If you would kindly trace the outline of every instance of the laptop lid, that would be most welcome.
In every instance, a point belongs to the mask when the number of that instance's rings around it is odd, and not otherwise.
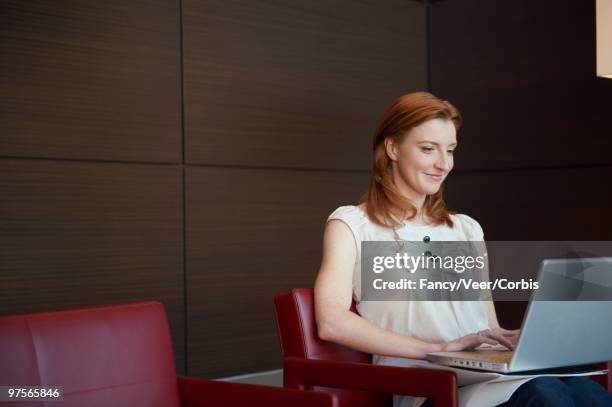
[[[547,259],[542,261],[538,275],[539,290],[533,290],[526,314],[521,327],[521,333],[509,366],[509,371],[523,371],[595,363],[612,359],[612,257],[568,259]]]

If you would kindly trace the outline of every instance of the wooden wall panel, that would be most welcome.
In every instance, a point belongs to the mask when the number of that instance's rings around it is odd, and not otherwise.
[[[92,305],[143,300],[159,300],[165,305],[171,328],[178,370],[182,372],[184,363],[183,256],[181,170],[174,166],[144,165],[13,159],[1,159],[0,165],[0,313],[22,313]]]
[[[180,79],[180,15],[179,2],[175,0],[122,1],[118,0],[103,1],[87,0],[77,1],[3,0],[0,9],[0,86],[2,93],[0,100],[0,156],[73,158],[80,159],[179,162],[182,157]]]
[[[457,151],[464,159],[458,164],[457,169],[533,168],[574,165],[612,163],[611,146],[612,123],[609,119],[609,111],[612,104],[612,81],[595,78],[595,18],[593,1],[509,1],[464,0],[435,2],[431,7],[430,47],[432,92],[455,103],[464,115],[465,125],[458,135],[459,147]]]
[[[456,173],[448,180],[447,197],[451,206],[476,218],[483,226],[487,240],[609,240],[612,236],[612,198],[607,187],[611,178],[612,123],[609,119],[609,108],[612,104],[612,81],[595,78],[595,35],[594,2],[556,1],[489,2],[482,0],[436,2],[430,6],[430,43],[432,92],[453,102],[463,113],[465,124],[458,134],[459,147],[456,154]],[[501,324],[510,327],[519,327],[527,304],[520,302],[500,302],[496,304]]]
[[[282,289],[301,286],[312,286],[321,261],[322,235],[326,218],[338,206],[355,203],[367,187],[368,175],[344,172],[255,170],[224,168],[205,168],[189,167],[187,171],[187,278],[189,375],[218,377],[279,368],[282,364],[273,313],[272,295]]]
[[[479,221],[483,227],[486,240],[612,240],[612,192],[608,186],[612,177],[612,166],[608,167],[576,168],[562,168],[552,170],[472,173],[464,174],[458,173],[450,175],[445,190],[445,195],[450,207],[465,212]]]
[[[390,0],[371,2],[357,2],[345,0],[284,2],[262,1],[202,1],[184,0],[183,4],[184,26],[184,59],[186,156],[189,163],[266,167],[368,170],[371,166],[371,137],[383,112],[393,99],[401,94],[426,88],[426,54],[424,5],[412,1]]]
[[[483,228],[486,240],[493,241],[515,240],[526,241],[549,240],[553,241],[576,240],[612,240],[612,191],[608,186],[612,177],[612,166],[607,167],[575,168],[563,168],[548,170],[524,170],[507,172],[455,173],[450,176],[444,192],[450,208],[469,215],[476,219]],[[520,326],[526,307],[526,302],[511,302],[504,301],[496,303],[498,317],[503,327],[516,328]]]

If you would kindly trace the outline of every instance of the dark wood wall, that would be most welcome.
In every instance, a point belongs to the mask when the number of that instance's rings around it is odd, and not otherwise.
[[[426,82],[424,6],[405,0],[371,2],[337,1],[261,2],[194,1],[183,1],[185,126],[187,281],[187,346],[190,373],[201,375],[226,375],[281,367],[278,341],[272,311],[272,294],[287,287],[311,286],[320,262],[321,239],[325,218],[338,206],[355,202],[365,190],[370,166],[371,136],[384,106],[402,90],[423,88]]]
[[[184,290],[182,154],[180,55],[180,8],[176,1],[61,1],[7,0],[0,3],[0,187],[0,313],[32,312],[51,309],[150,299],[160,300],[166,306],[174,341],[177,366],[182,370],[185,363],[184,338],[185,333]]]
[[[338,206],[355,202],[364,191],[370,165],[370,137],[382,110],[398,93],[426,87],[425,8],[418,2],[387,0],[369,4],[346,1],[326,2],[177,1],[39,2],[30,0],[2,2],[1,85],[4,93],[1,102],[0,182],[3,198],[0,237],[0,313],[23,312],[142,299],[159,299],[168,310],[179,371],[198,376],[216,377],[280,367],[280,356],[272,312],[272,293],[288,287],[311,285],[318,267],[324,219]]]
[[[432,91],[454,102],[462,111],[466,123],[459,135],[455,173],[448,178],[447,198],[451,206],[467,212],[481,222],[487,240],[612,240],[612,196],[609,186],[612,182],[612,81],[595,77],[595,1],[510,1],[451,0],[434,3],[430,8],[430,66]],[[526,303],[497,303],[498,313],[502,324],[519,328]]]
[[[611,234],[610,158],[612,125],[606,115],[612,96],[612,81],[594,79],[594,6],[588,2],[530,2],[442,1],[429,5],[411,0],[353,1],[214,1],[174,0],[49,2],[6,0],[0,6],[0,195],[0,313],[24,312],[154,298],[163,302],[169,315],[178,371],[196,376],[215,377],[280,368],[280,354],[272,314],[271,294],[287,287],[312,285],[320,259],[321,236],[325,219],[337,206],[354,203],[364,191],[371,162],[371,137],[382,112],[397,95],[427,88],[460,107],[466,123],[459,136],[456,170],[446,187],[451,207],[479,219],[489,240],[609,239]],[[510,326],[520,322],[521,303],[499,304],[501,321]]]

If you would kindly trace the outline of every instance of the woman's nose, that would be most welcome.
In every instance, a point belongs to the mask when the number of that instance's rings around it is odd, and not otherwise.
[[[436,167],[441,170],[445,171],[449,171],[450,169],[451,163],[450,161],[451,159],[443,154],[439,158],[436,163]]]

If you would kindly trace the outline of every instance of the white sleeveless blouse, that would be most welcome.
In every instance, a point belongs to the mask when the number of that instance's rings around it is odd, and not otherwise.
[[[484,303],[477,301],[361,301],[361,241],[394,241],[396,238],[392,229],[382,227],[371,222],[364,211],[359,206],[343,206],[338,208],[329,216],[328,220],[339,219],[349,226],[357,244],[357,254],[352,281],[353,295],[359,315],[381,327],[404,335],[408,335],[427,342],[444,342],[488,328],[488,316]],[[484,241],[483,230],[476,220],[464,214],[450,215],[454,224],[452,228],[444,224],[435,226],[414,226],[407,223],[395,230],[401,239],[411,241],[422,241],[427,236],[433,241]],[[431,363],[425,360],[373,355],[373,364],[408,366]],[[395,395],[394,400],[394,407],[418,407],[426,400],[421,397],[410,397]]]

